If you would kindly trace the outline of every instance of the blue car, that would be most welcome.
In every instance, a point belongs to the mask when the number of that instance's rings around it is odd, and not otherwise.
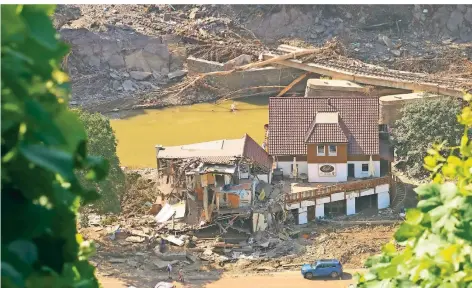
[[[301,272],[304,278],[309,279],[316,277],[325,277],[329,276],[332,278],[337,278],[342,276],[343,272],[342,265],[339,260],[333,259],[326,259],[322,260],[318,260],[311,264],[304,264],[301,269]]]

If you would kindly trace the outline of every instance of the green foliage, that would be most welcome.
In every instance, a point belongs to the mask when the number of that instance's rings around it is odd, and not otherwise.
[[[462,126],[463,135],[458,146],[454,147],[448,147],[443,143],[434,145],[427,151],[427,155],[424,160],[424,167],[431,172],[432,183],[418,187],[416,191],[420,200],[416,208],[407,210],[406,220],[399,228],[394,235],[395,240],[405,248],[398,252],[392,242],[384,247],[382,255],[371,257],[366,264],[370,269],[365,275],[358,275],[359,282],[358,287],[472,287],[472,157],[472,142],[468,135],[468,131],[472,126],[472,105],[468,105],[456,119]],[[467,94],[464,98],[469,101],[472,96]]]
[[[427,172],[421,164],[426,154],[427,149],[431,148],[431,144],[446,141],[447,144],[453,146],[458,145],[463,131],[461,126],[452,115],[459,115],[461,108],[461,102],[451,97],[439,97],[437,98],[423,99],[419,101],[406,104],[401,110],[401,118],[395,122],[396,126],[393,130],[392,137],[397,156],[405,161],[403,169],[411,176],[418,177],[427,177]]]
[[[108,177],[104,180],[98,183],[94,183],[101,197],[101,198],[93,203],[93,207],[102,212],[119,212],[120,208],[120,200],[125,188],[125,177],[123,172],[120,167],[119,159],[116,152],[117,141],[111,126],[109,119],[98,113],[90,113],[79,110],[74,110],[85,127],[88,138],[88,150],[90,154],[99,156],[105,159],[109,162],[110,166]],[[84,182],[84,186],[88,188],[92,188],[91,183]],[[81,179],[85,179],[83,173],[80,173]]]
[[[82,170],[88,181],[99,181],[107,175],[108,167],[106,161],[87,155],[86,134],[80,121],[67,107],[67,99],[70,91],[67,75],[59,69],[62,57],[68,52],[68,47],[58,40],[50,19],[55,5],[1,5],[1,86],[2,140],[1,144],[2,166],[1,218],[2,230],[1,253],[2,287],[99,287],[98,282],[94,275],[94,267],[88,263],[87,258],[94,250],[92,245],[81,238],[76,229],[76,214],[81,200],[87,203],[98,198],[96,190],[83,188],[75,173]]]

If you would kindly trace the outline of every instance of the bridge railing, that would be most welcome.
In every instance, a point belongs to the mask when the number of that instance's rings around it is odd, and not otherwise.
[[[368,189],[373,188],[379,185],[392,183],[392,176],[390,175],[381,177],[362,180],[358,180],[342,183],[338,183],[328,186],[318,187],[308,190],[294,193],[286,194],[285,197],[285,203],[292,203],[299,202],[307,200],[314,200],[318,198],[330,196],[332,194],[340,192],[348,192],[352,191]]]

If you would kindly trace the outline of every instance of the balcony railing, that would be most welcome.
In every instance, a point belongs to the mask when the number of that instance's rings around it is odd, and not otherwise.
[[[308,190],[300,192],[285,195],[285,203],[296,203],[307,200],[314,200],[318,198],[330,196],[332,194],[340,192],[348,192],[352,191],[368,189],[373,188],[379,185],[392,183],[392,175],[389,175],[378,178],[374,178],[370,179],[353,181],[349,182],[335,184],[330,186],[318,187]]]

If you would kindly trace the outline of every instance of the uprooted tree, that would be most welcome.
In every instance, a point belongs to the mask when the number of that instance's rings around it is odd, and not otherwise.
[[[457,117],[457,121],[462,127],[463,134],[457,146],[446,146],[444,142],[440,144],[435,144],[427,151],[427,155],[424,159],[424,168],[432,172],[432,183],[420,186],[416,189],[419,199],[417,207],[407,211],[406,220],[399,228],[394,235],[395,241],[404,248],[397,250],[393,242],[384,246],[382,254],[370,258],[365,265],[370,268],[369,272],[358,276],[358,287],[472,287],[472,142],[467,133],[472,126],[472,105],[468,104]],[[468,101],[472,100],[472,95],[467,94],[464,98]],[[456,119],[453,114],[448,117]]]
[[[107,163],[100,158],[88,156],[87,151],[86,133],[78,117],[68,109],[67,102],[70,91],[67,75],[59,69],[61,61],[68,51],[68,47],[57,39],[50,17],[54,11],[54,5],[1,5],[1,58],[2,168],[2,187],[1,196],[2,220],[1,262],[3,287],[99,287],[98,282],[94,274],[94,267],[86,260],[94,249],[88,242],[83,240],[76,228],[76,215],[81,201],[87,203],[99,197],[95,190],[82,187],[76,173],[83,171],[87,181],[95,182],[105,178],[108,168]]]
[[[421,178],[427,177],[427,170],[424,169],[422,163],[428,149],[434,143],[445,141],[447,145],[454,146],[458,145],[463,131],[462,127],[452,115],[456,115],[460,113],[461,107],[461,101],[452,97],[439,97],[435,98],[424,98],[419,101],[406,104],[401,110],[401,118],[395,122],[395,127],[392,132],[392,138],[396,153],[396,156],[405,164],[399,167],[410,176]]]
[[[114,132],[110,124],[109,119],[98,113],[90,113],[80,110],[74,110],[83,124],[85,128],[87,136],[87,147],[90,154],[102,157],[108,161],[110,165],[108,176],[107,178],[97,183],[91,183],[87,181],[82,181],[83,185],[88,188],[96,188],[101,198],[91,204],[99,212],[120,212],[120,200],[125,188],[125,176],[120,166],[119,159],[116,152],[117,142]],[[79,173],[80,179],[85,180],[85,173]]]

